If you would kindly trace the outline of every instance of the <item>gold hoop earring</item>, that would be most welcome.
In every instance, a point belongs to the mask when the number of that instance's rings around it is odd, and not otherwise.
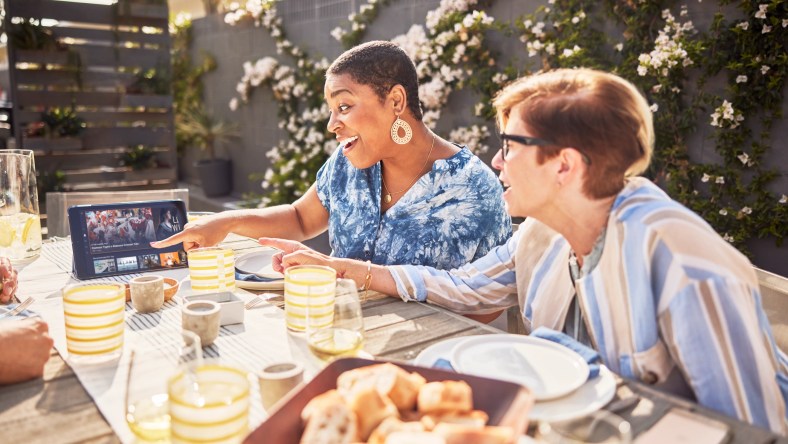
[[[407,144],[412,138],[413,134],[411,126],[407,122],[403,120],[397,114],[397,118],[391,127],[390,134],[391,132],[391,139],[396,143],[402,145]],[[404,130],[405,134],[403,138],[399,134],[400,129]]]

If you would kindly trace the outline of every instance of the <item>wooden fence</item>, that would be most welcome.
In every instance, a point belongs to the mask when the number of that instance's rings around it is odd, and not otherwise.
[[[177,167],[170,82],[170,40],[168,28],[168,11],[165,1],[122,0],[113,6],[42,0],[4,0],[6,11],[5,25],[9,33],[8,48],[11,97],[13,104],[14,136],[19,147],[34,150],[39,177],[48,176],[48,186],[70,191],[174,188],[177,180]],[[55,109],[70,110],[84,122],[84,130],[76,136],[58,137],[37,134],[32,130],[42,127],[43,114]],[[53,36],[57,47],[38,48],[20,47],[11,35],[15,25],[32,19],[36,28]],[[132,148],[140,146],[153,153],[154,161],[137,170],[122,162]]]

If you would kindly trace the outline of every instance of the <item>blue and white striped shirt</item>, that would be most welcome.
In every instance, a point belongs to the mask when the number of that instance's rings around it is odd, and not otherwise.
[[[380,206],[381,172],[380,162],[364,170],[355,168],[338,149],[318,172],[316,186],[319,199],[329,213],[329,239],[333,256],[365,260],[384,265],[403,264],[427,265],[441,269],[451,269],[481,257],[494,247],[503,244],[511,235],[511,219],[506,212],[502,198],[502,187],[492,170],[465,147],[450,158],[435,161],[430,172],[422,176],[395,204],[382,215]]]
[[[576,294],[592,344],[608,367],[625,377],[661,384],[673,378],[678,370],[701,405],[781,433],[786,433],[786,402],[788,395],[788,358],[775,345],[768,320],[763,310],[757,278],[750,262],[723,239],[701,218],[673,200],[645,178],[632,178],[615,200],[607,225],[602,255],[597,266],[573,285],[568,269],[570,246],[562,236],[534,219],[527,220],[511,240],[473,263],[447,272],[416,266],[399,266],[390,268],[400,296],[405,300],[427,301],[463,313],[484,313],[519,304],[527,331],[543,326],[562,331],[570,303]]]

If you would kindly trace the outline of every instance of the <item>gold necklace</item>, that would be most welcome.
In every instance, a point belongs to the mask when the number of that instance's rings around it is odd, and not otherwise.
[[[409,186],[400,191],[390,192],[388,188],[385,183],[383,172],[381,167],[381,178],[383,186],[385,193],[383,199],[384,203],[390,203],[392,200],[392,195],[397,195],[403,193],[412,187],[421,176],[428,162],[432,152],[435,144],[436,136],[433,134],[432,144],[427,157],[422,167],[419,171],[414,179]]]

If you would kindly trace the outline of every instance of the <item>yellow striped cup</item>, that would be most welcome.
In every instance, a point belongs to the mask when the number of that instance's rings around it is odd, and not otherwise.
[[[188,263],[191,285],[191,289],[198,292],[203,291],[209,291],[213,292],[224,291],[235,292],[235,277],[234,254],[233,250],[217,247],[205,247],[188,251]]]
[[[109,360],[119,357],[122,352],[125,324],[125,287],[123,283],[98,281],[80,283],[67,286],[63,291],[63,302],[65,323],[66,341],[70,361],[78,362],[101,361]]]
[[[171,443],[240,443],[249,431],[250,383],[247,373],[241,370],[220,364],[211,363],[200,366],[195,370],[184,370],[169,380],[168,387]]]
[[[334,302],[336,283],[336,272],[331,268],[323,266],[309,265],[288,267],[284,272],[285,280],[284,289],[285,315],[287,327],[292,330],[299,331],[306,331],[307,313],[307,307],[310,307],[310,323],[329,324],[333,318]]]

